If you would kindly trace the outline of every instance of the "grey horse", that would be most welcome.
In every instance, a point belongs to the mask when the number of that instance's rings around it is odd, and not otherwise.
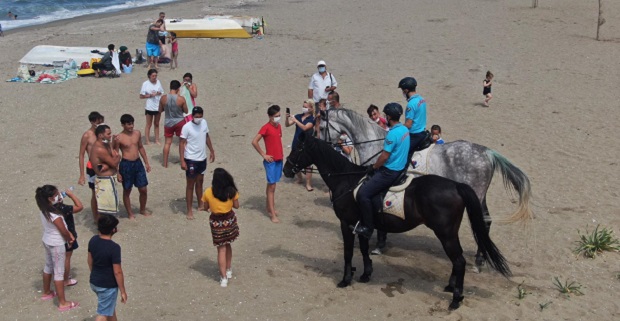
[[[505,188],[509,191],[514,191],[518,197],[518,206],[515,212],[504,221],[513,223],[518,222],[524,223],[533,218],[533,214],[530,208],[531,189],[529,180],[525,173],[503,156],[497,152],[484,146],[460,140],[439,145],[435,145],[428,155],[427,174],[433,174],[467,184],[472,187],[481,202],[484,216],[488,229],[491,224],[491,219],[486,202],[486,194],[495,171],[499,171],[503,178]],[[352,110],[340,108],[322,111],[320,125],[320,138],[334,143],[342,131],[346,132],[353,141],[360,158],[360,165],[373,164],[383,148],[383,140],[386,135],[386,131],[366,117],[359,114]],[[479,271],[484,261],[479,249],[476,255],[476,265],[475,270]]]

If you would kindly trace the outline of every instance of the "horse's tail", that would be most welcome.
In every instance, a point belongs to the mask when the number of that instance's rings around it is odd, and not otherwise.
[[[465,204],[473,234],[478,247],[483,256],[490,265],[504,276],[510,276],[511,272],[504,257],[490,238],[488,230],[484,221],[482,209],[479,199],[472,188],[469,185],[461,183],[457,183],[457,191],[462,198]]]
[[[530,208],[531,187],[529,179],[524,172],[514,165],[507,159],[496,151],[487,148],[487,154],[492,164],[493,171],[497,170],[501,172],[505,188],[510,191],[514,191],[518,196],[518,209],[508,218],[504,221],[511,223],[518,222],[527,223],[528,221],[533,219],[533,214]]]

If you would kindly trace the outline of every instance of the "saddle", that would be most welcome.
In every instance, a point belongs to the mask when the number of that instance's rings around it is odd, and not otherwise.
[[[429,131],[427,130],[426,130],[422,133],[424,133],[425,137],[416,147],[415,149],[414,147],[414,152],[417,151],[421,151],[427,148],[429,148],[432,143],[432,137]]]
[[[404,212],[404,191],[415,177],[416,176],[404,170],[397,178],[394,183],[390,188],[379,193],[372,200],[373,208],[373,212],[391,214],[396,216],[404,220],[405,217]],[[356,200],[359,189],[369,177],[365,176],[360,180],[360,184],[353,190],[353,195]]]

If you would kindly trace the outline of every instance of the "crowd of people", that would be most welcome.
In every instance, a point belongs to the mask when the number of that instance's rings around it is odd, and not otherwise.
[[[221,286],[226,287],[232,276],[232,243],[240,236],[235,210],[239,208],[239,192],[232,175],[222,167],[214,169],[210,188],[203,189],[203,183],[208,163],[213,163],[216,157],[204,108],[196,105],[198,90],[191,73],[184,74],[181,80],[171,80],[167,94],[158,78],[157,59],[161,54],[160,47],[170,38],[174,64],[178,55],[178,44],[174,34],[165,34],[164,12],[149,28],[146,47],[149,58],[147,76],[140,89],[139,98],[145,100],[145,126],[144,134],[134,128],[135,118],[127,113],[120,117],[121,131],[114,135],[101,112],[93,111],[88,116],[90,125],[81,138],[79,153],[79,185],[87,184],[91,190],[91,212],[99,233],[88,242],[88,262],[91,272],[89,282],[98,299],[97,320],[116,320],[115,307],[119,292],[123,303],[128,300],[121,263],[121,247],[111,239],[118,230],[119,199],[116,186],[119,182],[123,189],[122,200],[128,219],[133,220],[136,216],[131,204],[131,192],[135,186],[139,194],[139,214],[150,217],[153,213],[147,208],[149,175],[153,170],[144,145],[160,144],[160,120],[164,114],[164,141],[162,153],[162,166],[167,169],[174,135],[179,138],[179,161],[186,178],[186,219],[193,220],[195,209],[210,212],[209,220],[213,243],[216,247]],[[408,164],[413,152],[426,136],[426,101],[416,92],[417,82],[414,77],[406,77],[397,84],[407,102],[405,110],[399,103],[389,103],[382,109],[383,117],[378,106],[371,104],[367,109],[368,119],[387,132],[383,150],[376,163],[367,169],[374,174],[360,189],[358,199],[362,212],[362,219],[352,232],[370,238],[373,230],[371,198],[382,190],[389,187]],[[287,107],[282,121],[282,110],[277,104],[267,108],[268,121],[258,130],[251,143],[263,160],[266,178],[266,210],[272,222],[280,222],[275,203],[275,192],[282,175],[284,152],[282,142],[282,125],[295,128],[292,144],[293,149],[299,144],[299,136],[304,133],[320,137],[321,111],[344,108],[337,91],[338,83],[335,76],[327,70],[325,61],[320,60],[309,84],[307,99],[302,102],[299,113],[293,113]],[[42,300],[46,301],[58,297],[58,311],[67,311],[78,307],[79,303],[66,300],[64,288],[79,283],[70,276],[70,264],[73,251],[79,248],[73,215],[82,211],[84,207],[72,190],[61,191],[53,185],[44,185],[36,189],[36,201],[41,213],[45,254]],[[342,131],[333,147],[344,157],[354,162],[354,143],[347,132]],[[107,68],[116,47],[110,45],[101,62],[93,66],[97,73]],[[303,178],[301,174],[296,178],[309,192],[313,192],[312,175],[308,169]],[[441,127],[433,124],[431,131],[433,142],[442,144]],[[491,73],[484,81],[486,101],[490,100]],[[73,205],[64,204],[67,198],[72,200]],[[195,194],[198,206],[192,202]],[[55,290],[51,290],[52,278]],[[128,51],[123,45],[121,52]],[[404,114],[404,123],[399,122]]]

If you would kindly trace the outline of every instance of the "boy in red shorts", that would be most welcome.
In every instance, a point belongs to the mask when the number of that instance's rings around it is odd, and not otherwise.
[[[180,82],[177,80],[170,81],[170,93],[164,96],[162,96],[159,102],[159,113],[165,112],[164,131],[165,143],[163,149],[163,167],[168,168],[168,159],[173,137],[175,135],[180,138],[182,128],[186,122],[183,114],[188,114],[188,107],[185,98],[179,95],[179,90],[181,86]]]

